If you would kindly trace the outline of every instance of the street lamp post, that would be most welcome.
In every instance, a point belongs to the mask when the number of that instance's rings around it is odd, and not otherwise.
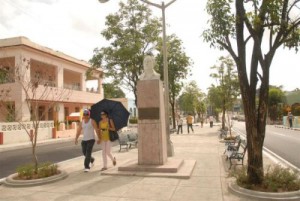
[[[174,150],[173,145],[170,138],[170,132],[169,113],[169,89],[168,70],[167,53],[167,49],[166,40],[167,42],[166,34],[166,30],[165,13],[165,9],[177,0],[173,0],[166,4],[163,1],[161,5],[150,2],[147,0],[139,0],[141,1],[148,4],[158,8],[162,10],[163,32],[163,59],[164,77],[165,100],[164,98],[165,105],[165,112],[166,118],[165,116],[166,125],[167,145],[167,153],[168,157],[173,156],[174,154]]]
[[[147,0],[139,0],[145,3],[158,8],[162,10],[163,32],[163,58],[164,78],[164,83],[165,95],[164,99],[165,111],[166,133],[167,137],[167,153],[168,157],[170,157],[174,155],[174,150],[173,145],[170,138],[170,133],[169,114],[169,90],[168,71],[167,53],[167,49],[166,40],[167,42],[166,35],[166,30],[165,13],[165,9],[177,0],[173,0],[166,4],[163,1],[161,5],[159,4],[153,3]],[[109,1],[110,0],[99,0],[100,3],[105,3]]]

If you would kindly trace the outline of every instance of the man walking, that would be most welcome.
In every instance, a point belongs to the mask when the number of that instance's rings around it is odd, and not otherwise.
[[[290,111],[288,114],[288,117],[290,128],[294,127],[293,126],[293,115]]]
[[[177,133],[178,135],[180,130],[182,135],[183,131],[182,129],[183,121],[180,116],[179,116],[177,120],[177,124],[178,128]]]
[[[189,134],[189,128],[191,128],[192,132],[194,132],[193,127],[193,118],[190,113],[189,115],[188,113],[187,119],[186,117],[187,122],[187,126],[188,132]]]
[[[83,112],[83,117],[82,121],[79,125],[76,135],[75,140],[75,144],[78,144],[78,139],[81,133],[82,130],[83,132],[83,138],[81,142],[82,152],[85,157],[84,164],[84,172],[89,172],[90,168],[90,162],[93,167],[95,159],[92,157],[92,153],[93,147],[95,143],[95,135],[94,131],[96,131],[98,137],[100,140],[100,135],[96,122],[92,119],[90,117],[90,111],[86,109]]]

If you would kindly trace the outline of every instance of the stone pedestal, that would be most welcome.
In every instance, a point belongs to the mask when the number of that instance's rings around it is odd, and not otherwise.
[[[190,177],[194,168],[196,161],[171,158],[167,158],[167,144],[166,125],[165,110],[163,89],[162,82],[158,79],[146,79],[138,81],[137,87],[137,94],[138,100],[137,104],[139,117],[138,118],[138,160],[133,160],[119,166],[116,171],[114,170],[106,171],[101,174],[110,175],[127,175],[148,176],[159,177],[182,178],[186,179]]]
[[[138,102],[137,104],[139,117],[138,122],[138,135],[139,140],[138,147],[138,165],[164,165],[167,161],[167,152],[165,114],[164,99],[162,82],[157,79],[154,80],[142,80],[138,82],[137,87],[137,97]]]

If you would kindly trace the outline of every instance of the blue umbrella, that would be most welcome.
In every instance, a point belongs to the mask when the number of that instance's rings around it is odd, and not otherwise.
[[[98,125],[99,121],[100,123],[101,118],[100,114],[102,111],[106,111],[108,113],[108,117],[113,120],[116,130],[118,130],[122,128],[127,126],[128,120],[130,114],[121,102],[117,101],[110,100],[106,99],[104,99],[91,106],[90,115],[90,117],[96,121]]]

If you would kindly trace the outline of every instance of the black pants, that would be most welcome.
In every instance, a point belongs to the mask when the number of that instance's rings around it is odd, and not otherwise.
[[[291,128],[293,127],[292,122],[293,124],[293,120],[291,119],[289,119],[290,128]]]
[[[177,135],[178,133],[179,135],[179,130],[181,130],[181,135],[183,133],[182,126],[183,125],[178,125]]]
[[[193,132],[194,132],[193,127],[193,125],[191,124],[187,124],[188,133],[189,133],[189,129],[190,127]]]
[[[82,141],[81,144],[82,148],[82,152],[85,157],[84,163],[84,167],[87,169],[90,169],[90,163],[94,161],[94,157],[93,159],[92,154],[93,147],[95,143],[95,141],[93,138],[92,140]]]
[[[212,129],[213,125],[213,121],[210,122],[210,126]]]

